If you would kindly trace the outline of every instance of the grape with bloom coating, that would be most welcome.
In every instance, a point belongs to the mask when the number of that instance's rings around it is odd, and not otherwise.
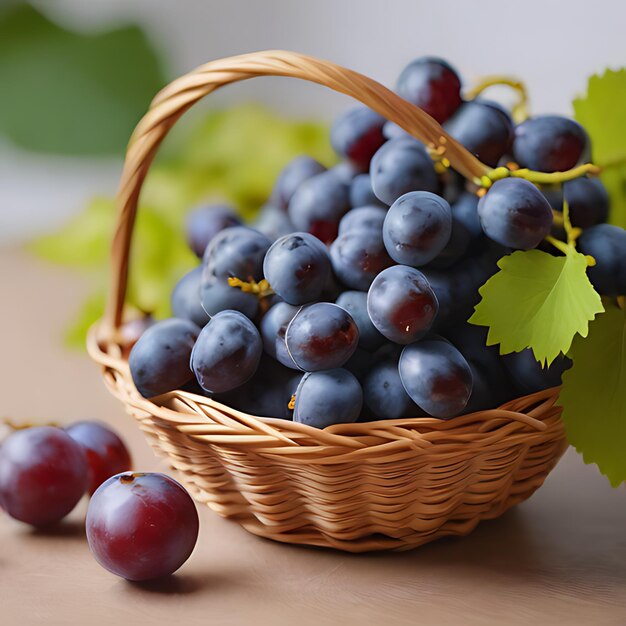
[[[536,247],[550,232],[553,220],[552,209],[542,193],[529,181],[518,178],[507,178],[495,182],[484,197],[479,200],[478,213],[483,230],[488,237],[502,245],[517,249],[527,250]]]
[[[326,248],[319,239],[308,233],[302,232],[296,232],[279,238],[267,251],[263,264],[263,271],[273,290],[288,303],[294,305],[304,304],[318,299],[322,293],[326,284],[330,270],[331,263]]]
[[[581,161],[588,146],[589,140],[586,132],[578,123],[571,119],[562,116],[552,115],[541,115],[526,120],[516,127],[513,145],[513,156],[515,160],[521,167],[544,172],[564,171],[573,168]]]
[[[179,388],[192,379],[193,374],[189,366],[189,361],[192,349],[201,329],[190,321],[176,318],[158,322],[147,329],[132,348],[128,361],[131,375],[139,393],[147,398],[159,395]]]
[[[362,408],[363,398],[361,386],[353,374],[344,369],[333,369],[329,370],[319,371],[304,374],[296,390],[295,396],[294,421],[318,428],[324,428],[334,424],[355,422],[358,418]]]
[[[423,411],[416,405],[407,393],[402,384],[398,369],[398,358],[385,360],[379,363],[375,364],[363,380],[363,393],[365,405],[370,409],[374,416],[380,419],[396,419],[410,417],[417,417],[423,415]]]
[[[256,372],[263,349],[261,337],[257,329],[251,321],[240,312],[226,310],[215,315],[200,333],[191,353],[190,363],[197,380],[201,387],[209,393],[219,393],[229,391],[245,383]]]
[[[385,141],[382,131],[385,119],[381,116],[367,107],[363,106],[358,106],[348,110],[338,117],[333,124],[330,133],[331,144],[336,152],[341,156],[351,161],[359,167],[367,168],[373,155]]]
[[[595,265],[587,268],[587,273],[592,284],[601,295],[614,296],[621,296],[626,295],[626,230],[610,224],[599,224],[584,231],[579,240],[579,248],[582,253],[592,256],[596,261]]]
[[[72,424],[65,429],[72,439],[79,443],[85,451],[89,472],[89,480],[88,493],[93,494],[98,487],[106,480],[112,476],[124,471],[130,470],[132,464],[130,454],[122,439],[107,425],[96,421],[80,421]]]
[[[218,232],[230,227],[241,225],[242,221],[231,206],[218,204],[200,207],[190,213],[187,218],[186,223],[186,235],[188,244],[192,251],[201,259],[208,245]]]
[[[441,197],[430,192],[417,191],[407,193],[396,200],[387,213],[383,227],[383,240],[388,253],[398,263],[416,267],[427,264],[438,256],[449,242],[452,230],[452,216],[450,205]]]
[[[316,175],[326,171],[326,167],[311,157],[302,155],[295,158],[286,165],[277,177],[272,194],[272,199],[280,209],[286,210],[292,197],[303,182]]]
[[[343,233],[330,245],[330,256],[334,273],[341,282],[352,289],[367,290],[376,276],[383,270],[393,263],[384,245],[382,232],[372,228],[355,228]]]
[[[266,353],[277,360],[282,364],[290,368],[297,369],[297,367],[289,355],[285,341],[285,336],[286,330],[289,324],[298,311],[300,307],[291,305],[285,302],[276,302],[266,313],[263,317],[260,324],[260,330],[263,342],[264,349]]]
[[[384,343],[385,339],[379,332],[373,324],[367,311],[367,292],[354,291],[345,291],[339,295],[335,303],[346,310],[353,318],[358,328],[359,334],[359,340],[358,345],[365,350],[370,351],[376,350]]]
[[[251,228],[243,226],[238,226],[225,229],[216,235],[207,248],[203,258],[203,270],[202,283],[205,285],[219,279],[225,280],[230,277],[236,277],[244,281],[260,281],[263,277],[263,259],[272,242],[263,234]]]
[[[351,182],[349,194],[350,203],[353,208],[357,208],[367,206],[377,206],[386,207],[387,206],[378,199],[374,193],[371,183],[371,176],[367,173],[356,175]]]
[[[430,329],[439,309],[437,299],[426,278],[421,272],[411,267],[398,265],[386,269],[375,278],[368,292],[367,303],[368,313],[375,327],[389,340],[402,345],[416,341],[425,335]]]
[[[0,451],[0,504],[11,517],[36,527],[43,527],[57,522],[71,512],[84,494],[88,485],[88,471],[87,460],[83,448],[62,429],[46,426],[19,430],[10,435],[2,444]]]
[[[431,416],[444,419],[456,416],[462,412],[469,400],[472,390],[472,376],[470,367],[461,353],[451,343],[434,336],[405,347],[399,360],[399,373],[405,390],[415,403]]]
[[[109,479],[97,489],[89,504],[86,521],[87,538],[92,554],[101,566],[116,575],[132,581],[142,581],[155,579],[170,575],[182,566],[192,553],[198,537],[199,521],[194,502],[184,488],[174,480],[160,473],[121,473]]]
[[[372,229],[381,233],[385,217],[387,213],[386,207],[384,208],[377,206],[368,205],[352,209],[344,215],[339,224],[339,237],[349,231],[361,229]]]
[[[285,336],[285,340],[288,352],[295,364],[304,371],[314,371],[330,369],[341,367],[353,354],[358,344],[359,332],[356,323],[347,311],[339,306],[329,303],[321,302],[302,307],[288,325]]]
[[[508,151],[513,137],[513,125],[509,114],[497,104],[486,100],[475,99],[462,104],[452,117],[445,123],[444,128],[450,135],[474,154],[484,163],[492,167],[496,166],[498,162]]]
[[[434,57],[421,57],[416,59],[404,68],[398,79],[397,86],[397,91],[400,96],[422,109],[440,123],[445,122],[458,108],[462,102],[460,91],[461,83],[458,74],[445,60]]]
[[[202,305],[200,290],[202,274],[202,267],[196,267],[181,278],[172,292],[170,302],[173,315],[176,317],[190,320],[195,324],[200,327],[204,326],[208,321],[209,317]]]
[[[370,172],[372,187],[376,196],[387,205],[393,204],[397,198],[408,192],[421,190],[435,192],[439,189],[439,182],[431,159],[423,145],[414,139],[407,137],[400,137],[391,140],[384,144],[373,157],[370,167]]]
[[[329,243],[336,237],[339,222],[344,214],[350,209],[349,194],[349,184],[333,171],[327,171],[306,180],[297,190],[291,199],[288,210],[291,221],[298,230],[310,233],[325,243]]]

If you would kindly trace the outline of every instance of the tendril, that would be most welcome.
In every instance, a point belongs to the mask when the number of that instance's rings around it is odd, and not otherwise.
[[[518,94],[518,100],[513,107],[511,112],[513,120],[517,123],[521,123],[529,117],[528,96],[527,90],[525,84],[520,80],[510,77],[499,75],[484,77],[480,82],[466,93],[466,99],[474,99],[489,87],[500,85],[508,86],[515,90]]]

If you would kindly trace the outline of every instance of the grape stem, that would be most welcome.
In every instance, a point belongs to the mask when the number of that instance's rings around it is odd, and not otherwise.
[[[39,426],[44,426],[59,427],[59,424],[55,422],[40,423],[38,424],[36,423],[26,422],[22,424],[18,424],[9,418],[3,418],[1,423],[13,431],[24,430]]]
[[[601,168],[594,164],[590,163],[586,163],[571,169],[560,172],[554,172],[548,173],[535,171],[524,168],[517,169],[503,166],[492,169],[489,173],[473,181],[478,185],[486,189],[490,188],[494,182],[509,177],[522,178],[536,184],[560,184],[580,177],[588,174],[597,175],[601,172]]]
[[[229,277],[228,282],[229,286],[240,289],[246,293],[251,293],[257,295],[259,299],[265,298],[272,295],[275,293],[266,279],[257,282],[253,280],[247,281],[243,281],[236,277]]]
[[[475,86],[466,93],[466,99],[474,99],[489,87],[500,85],[508,86],[517,91],[519,97],[517,102],[510,111],[515,122],[519,124],[529,117],[528,94],[525,84],[521,81],[514,78],[501,75],[486,76]]]

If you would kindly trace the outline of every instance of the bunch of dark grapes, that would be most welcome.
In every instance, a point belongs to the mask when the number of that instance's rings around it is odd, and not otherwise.
[[[222,205],[196,210],[188,222],[187,240],[203,264],[181,279],[171,296],[174,318],[154,324],[139,338],[130,355],[130,370],[139,392],[148,398],[182,388],[207,395],[244,412],[292,420],[321,428],[334,424],[365,420],[425,416],[447,419],[468,412],[496,407],[514,397],[557,385],[569,362],[564,356],[544,370],[528,351],[501,358],[496,348],[486,346],[486,330],[466,323],[479,299],[478,288],[497,271],[497,259],[514,251],[544,246],[546,237],[560,232],[553,220],[567,200],[572,225],[585,229],[579,241],[579,249],[598,261],[589,271],[590,280],[603,296],[626,295],[626,231],[604,223],[608,214],[608,196],[598,179],[579,178],[556,188],[540,188],[520,177],[497,180],[482,197],[454,171],[436,169],[427,146],[362,105],[343,113],[332,126],[329,138],[342,163],[329,169],[304,155],[286,165],[254,225],[243,226],[234,210]],[[449,134],[490,167],[516,162],[518,166],[550,173],[572,168],[590,157],[590,142],[584,129],[573,120],[557,116],[536,116],[516,125],[504,107],[485,99],[463,100],[458,73],[444,60],[429,57],[415,60],[400,73],[396,92],[440,122]]]

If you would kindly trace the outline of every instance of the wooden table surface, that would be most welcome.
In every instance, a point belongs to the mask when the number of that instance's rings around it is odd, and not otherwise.
[[[574,450],[570,450],[543,486],[530,500],[494,521],[484,523],[467,538],[443,540],[408,553],[355,555],[283,545],[260,539],[204,508],[200,509],[201,529],[196,551],[178,574],[164,582],[140,585],[127,583],[103,570],[91,557],[84,536],[85,500],[57,530],[37,532],[0,514],[0,622],[1,626],[147,624],[220,625],[427,624],[447,625],[510,624],[626,625],[626,490],[613,490],[593,466],[585,466]],[[109,421],[125,438],[134,454],[136,469],[167,471],[162,461],[157,460],[124,410],[105,390],[96,368],[83,353],[66,351],[60,342],[67,320],[89,289],[89,282],[63,269],[45,265],[16,250],[0,250],[1,413],[18,421],[49,420],[64,422],[93,418]]]

